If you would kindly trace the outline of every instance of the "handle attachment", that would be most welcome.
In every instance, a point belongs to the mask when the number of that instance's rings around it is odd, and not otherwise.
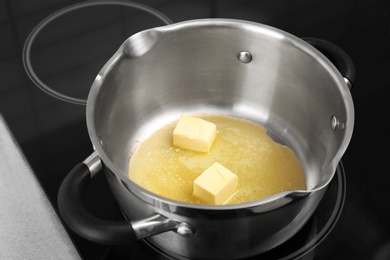
[[[96,243],[112,245],[123,244],[136,240],[141,239],[171,230],[175,231],[182,236],[187,237],[193,235],[193,230],[187,223],[175,221],[167,218],[159,214],[140,220],[129,222],[125,220],[121,221],[109,221],[98,218],[90,213],[82,203],[82,193],[96,174],[102,167],[100,159],[95,151],[82,163],[78,163],[69,173],[65,178],[60,187],[58,195],[58,205],[60,214],[65,222],[74,232],[87,239]]]
[[[351,89],[356,78],[356,70],[353,62],[349,55],[342,49],[338,46],[328,41],[320,39],[314,38],[308,38],[306,37],[302,39],[314,47],[327,57],[336,67],[340,72],[343,76],[346,83],[350,89]]]

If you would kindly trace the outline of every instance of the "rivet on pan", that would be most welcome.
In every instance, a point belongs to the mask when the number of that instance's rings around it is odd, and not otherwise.
[[[180,223],[178,227],[177,228],[177,233],[183,237],[189,237],[193,236],[195,232],[194,231],[193,229],[189,224],[185,223]]]
[[[241,51],[240,53],[239,51],[238,57],[239,61],[241,61],[243,63],[248,63],[252,61],[252,56],[249,52],[245,51]]]
[[[103,146],[103,142],[101,137],[99,134],[98,138],[100,145]]]
[[[331,118],[331,126],[333,130],[336,130],[339,126],[340,124],[338,119],[334,114]]]

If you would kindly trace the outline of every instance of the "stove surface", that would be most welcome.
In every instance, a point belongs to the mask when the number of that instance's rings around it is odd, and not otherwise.
[[[288,244],[276,254],[269,253],[268,259],[390,259],[390,209],[388,205],[390,198],[387,160],[390,156],[390,128],[386,120],[389,109],[390,87],[390,27],[389,0],[317,0],[311,1],[201,0],[147,0],[142,3],[159,11],[174,22],[198,18],[217,17],[242,19],[267,24],[291,33],[299,37],[314,37],[331,41],[346,51],[355,63],[357,75],[352,91],[356,114],[354,134],[351,143],[342,160],[342,171],[338,172],[339,179],[333,180],[329,195],[330,209],[338,208],[331,222],[325,216],[333,211],[320,212],[304,228],[305,236],[314,237],[329,223],[331,228],[321,240],[303,254],[290,255],[286,252],[298,246]],[[167,22],[145,11],[138,11],[120,1],[106,1],[112,4],[86,6],[84,1],[50,0],[0,0],[0,79],[0,111],[11,130],[53,205],[57,209],[56,198],[60,184],[71,168],[91,154],[93,150],[87,131],[83,101],[87,96],[91,84],[100,69],[127,37],[141,30],[163,25]],[[142,241],[122,246],[105,246],[88,241],[69,231],[75,245],[84,259],[134,259],[147,258],[164,259],[164,255],[158,254]],[[84,199],[90,210],[100,217],[113,220],[122,219],[121,213],[114,199],[103,174],[98,174],[88,188]],[[31,45],[28,54],[29,66],[23,67],[23,47],[30,39]],[[40,24],[39,30],[31,41],[31,33]],[[31,79],[25,69],[34,73]],[[82,5],[82,8],[69,8]]]

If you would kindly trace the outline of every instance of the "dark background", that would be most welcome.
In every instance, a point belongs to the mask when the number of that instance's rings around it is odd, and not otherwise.
[[[389,166],[390,150],[389,104],[390,100],[390,55],[389,0],[383,0],[224,0],[216,1],[184,0],[138,1],[158,10],[175,22],[197,18],[216,17],[244,19],[271,25],[301,37],[315,37],[333,42],[346,51],[351,57],[356,67],[357,75],[352,92],[355,105],[356,119],[353,138],[343,160],[347,178],[347,194],[343,212],[333,231],[310,256],[314,259],[390,259],[390,194],[389,190],[390,178]],[[58,189],[63,178],[75,164],[84,160],[92,151],[85,122],[85,106],[73,104],[59,100],[43,92],[30,79],[23,68],[22,51],[27,37],[37,24],[51,14],[63,8],[83,1],[54,0],[0,0],[0,110],[25,155],[55,208]],[[85,99],[92,81],[100,69],[127,37],[140,30],[162,25],[162,22],[148,14],[128,8],[108,7],[78,11],[64,15],[44,28],[35,40],[30,55],[34,70],[42,81],[53,89],[70,96]],[[120,215],[102,174],[93,184],[85,199],[96,214],[113,219],[119,219]],[[84,240],[70,232],[81,254],[87,259],[109,259],[117,255],[111,247],[101,246]]]

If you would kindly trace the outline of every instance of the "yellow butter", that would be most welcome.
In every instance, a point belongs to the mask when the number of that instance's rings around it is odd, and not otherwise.
[[[214,123],[198,118],[185,115],[182,115],[179,120],[173,132],[173,145],[183,148],[203,152],[209,152],[216,135],[217,131],[216,125]]]
[[[218,205],[224,204],[224,202],[237,190],[238,182],[238,176],[217,162],[215,162],[198,177],[193,183],[193,195],[198,198],[207,203],[207,204]]]

